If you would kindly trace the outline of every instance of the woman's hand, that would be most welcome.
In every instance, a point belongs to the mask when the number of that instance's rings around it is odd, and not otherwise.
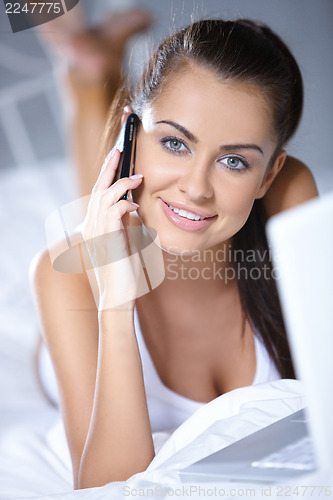
[[[129,178],[121,178],[112,185],[120,158],[120,152],[114,147],[104,163],[97,181],[92,192],[86,216],[83,222],[81,230],[86,247],[83,251],[86,270],[99,311],[107,309],[132,309],[139,289],[143,282],[143,273],[138,252],[131,253],[133,242],[129,240],[126,228],[129,223],[129,214],[137,209],[138,205],[126,200],[121,199],[127,190],[137,188],[142,181],[142,175],[136,175]]]

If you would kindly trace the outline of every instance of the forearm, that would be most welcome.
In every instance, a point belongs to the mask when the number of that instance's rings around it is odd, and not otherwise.
[[[145,469],[151,461],[154,455],[153,444],[147,407],[142,372],[141,362],[134,330],[132,312],[128,311],[116,312],[104,311],[100,318],[100,333],[98,362],[95,395],[91,422],[84,451],[82,457],[78,477],[78,487],[83,488],[103,485],[113,480],[125,480],[132,475]]]

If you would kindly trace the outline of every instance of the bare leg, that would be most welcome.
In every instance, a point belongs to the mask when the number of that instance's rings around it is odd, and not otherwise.
[[[112,93],[107,91],[104,85],[104,79],[93,81],[83,78],[81,74],[74,69],[67,74],[66,80],[67,88],[70,92],[71,100],[71,107],[69,121],[70,152],[74,160],[74,164],[78,185],[78,193],[83,196],[90,193],[96,181],[99,169],[97,164],[97,160],[100,143],[100,139],[104,128],[106,114],[112,99]]]
[[[68,21],[65,27],[61,25],[61,18],[57,19],[59,25],[54,25],[52,30],[47,32],[40,31],[43,38],[59,54],[67,59],[67,69],[64,81],[68,93],[70,106],[69,119],[69,135],[70,151],[73,156],[78,182],[78,190],[80,195],[85,195],[90,193],[98,175],[100,167],[97,163],[97,159],[101,136],[104,128],[106,115],[120,81],[123,58],[127,42],[134,34],[144,31],[151,23],[151,19],[147,13],[137,9],[126,12],[115,13],[111,16],[97,29],[84,29],[82,23],[82,17],[78,11],[73,19],[73,30],[69,32]]]

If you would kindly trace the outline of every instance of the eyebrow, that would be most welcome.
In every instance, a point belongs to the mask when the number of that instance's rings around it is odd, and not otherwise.
[[[171,126],[175,128],[185,136],[189,140],[192,142],[197,143],[199,142],[197,137],[195,136],[189,131],[184,127],[176,122],[171,121],[167,120],[156,121],[155,125],[156,124],[166,124]],[[223,145],[219,148],[222,150],[229,151],[249,149],[253,149],[259,151],[263,156],[264,154],[263,150],[257,145],[255,144],[230,144],[226,145]]]
[[[179,124],[175,122],[166,120],[162,120],[155,123],[157,124],[166,124],[171,126],[175,128],[183,134],[186,138],[192,142],[197,143],[198,141],[198,139],[189,131],[186,128]]]
[[[228,151],[237,150],[252,149],[256,150],[262,154],[263,156],[264,154],[263,150],[257,145],[255,144],[230,144],[221,146],[221,149],[224,150]]]

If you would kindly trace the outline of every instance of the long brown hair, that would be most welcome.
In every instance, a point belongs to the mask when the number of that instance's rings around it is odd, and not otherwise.
[[[136,89],[131,94],[126,85],[122,86],[113,103],[105,133],[105,154],[110,148],[120,127],[120,118],[125,105],[130,104],[134,112],[141,118],[145,107],[149,107],[162,91],[165,81],[188,63],[199,65],[212,71],[218,79],[246,83],[256,86],[269,104],[272,111],[273,120],[272,127],[276,144],[276,148],[267,168],[273,165],[277,155],[296,130],[301,118],[303,103],[303,87],[301,74],[296,61],[285,43],[268,27],[250,20],[227,21],[216,19],[195,22],[163,41],[152,56]],[[272,270],[265,233],[266,216],[261,200],[256,200],[248,220],[240,231],[233,238],[234,249],[245,251],[250,248],[259,257],[253,262],[246,261],[242,262],[248,269],[248,276],[239,276],[238,285],[244,315],[250,322],[258,335],[262,337],[266,347],[282,377],[294,378],[294,373],[276,287],[275,280],[263,273],[264,268]],[[260,277],[253,279],[250,271],[254,266],[263,272]]]

